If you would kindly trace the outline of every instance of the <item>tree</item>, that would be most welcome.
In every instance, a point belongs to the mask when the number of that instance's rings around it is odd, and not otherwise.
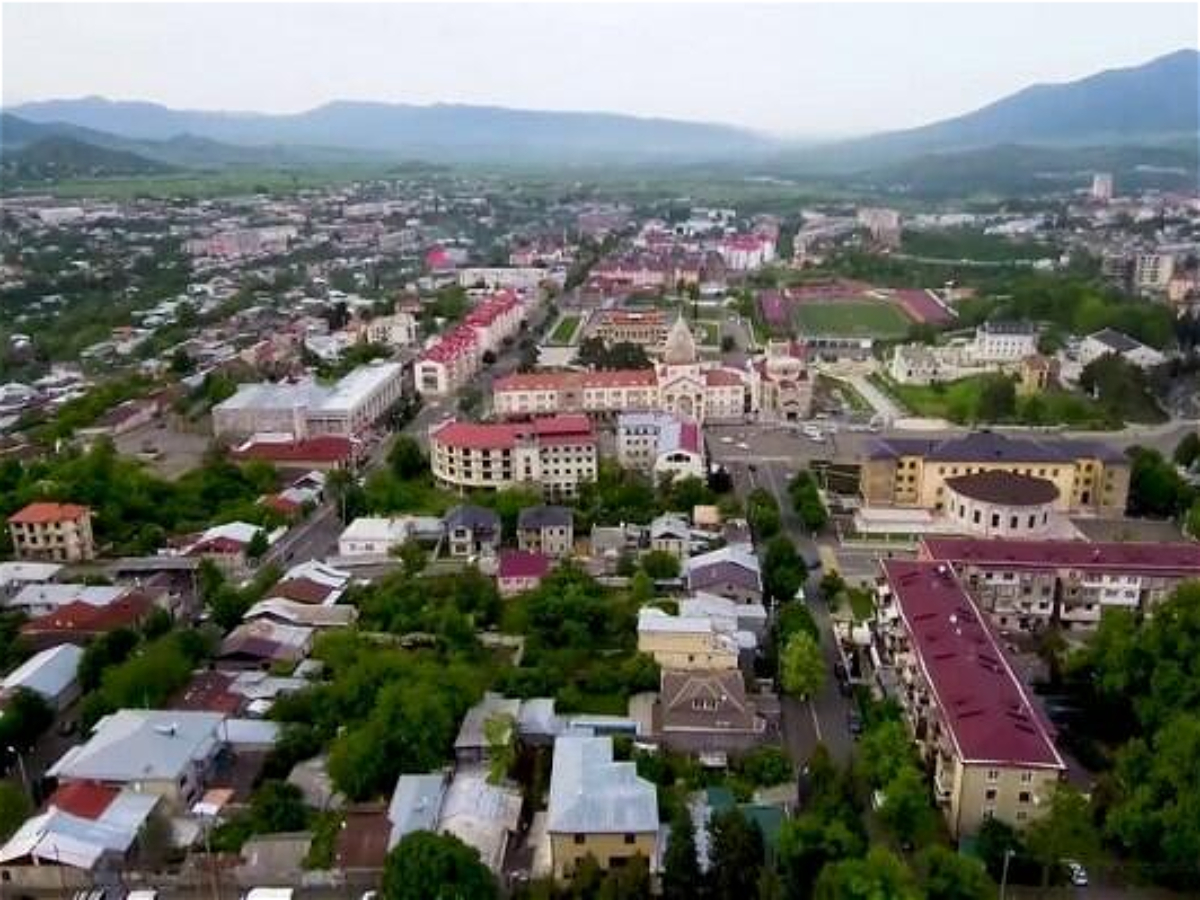
[[[7,699],[0,721],[0,749],[13,746],[18,751],[28,750],[54,721],[54,711],[43,696],[27,688],[18,687]]]
[[[888,719],[873,724],[867,729],[858,742],[856,766],[870,788],[879,789],[893,780],[904,766],[913,762],[912,744],[905,725],[897,719]]]
[[[805,580],[807,571],[804,561],[797,552],[790,538],[782,534],[777,534],[768,541],[765,548],[762,570],[764,585],[769,596],[781,603],[793,599]]]
[[[863,858],[845,860],[826,866],[817,880],[815,894],[816,900],[920,900],[922,894],[914,882],[912,874],[896,856],[882,849],[874,848]]]
[[[1158,451],[1140,447],[1132,447],[1127,452],[1131,459],[1130,479],[1128,499],[1128,514],[1137,516],[1173,517],[1188,509],[1196,498],[1196,493],[1182,478],[1171,463],[1165,460]]]
[[[904,763],[883,788],[884,799],[879,811],[880,818],[896,838],[906,845],[913,844],[919,845],[927,840],[937,827],[934,811],[929,803],[929,792],[923,775],[912,763]]]
[[[484,734],[487,745],[487,756],[489,763],[488,781],[493,784],[498,784],[506,778],[515,761],[516,753],[516,729],[512,716],[505,714],[498,714],[487,719],[484,724]]]
[[[25,790],[19,785],[9,780],[2,780],[0,784],[0,840],[7,840],[26,820],[32,813],[33,809]]]
[[[642,605],[653,599],[655,595],[655,586],[653,580],[643,568],[635,572],[630,582],[630,597],[635,603]]]
[[[664,870],[662,878],[663,897],[667,900],[692,900],[701,894],[703,878],[698,861],[693,823],[686,807],[681,806],[671,820],[671,827],[667,848],[664,855]]]
[[[927,900],[993,900],[996,896],[996,886],[980,862],[934,843],[920,851],[914,861],[914,867]]]
[[[1016,393],[1014,380],[1008,376],[996,374],[987,376],[981,385],[975,413],[976,421],[987,422],[997,422],[1009,419],[1016,413]]]
[[[663,550],[650,550],[642,556],[640,561],[642,570],[651,578],[657,581],[677,578],[680,572],[680,561],[674,554]]]
[[[454,836],[423,831],[414,831],[405,836],[388,855],[385,862],[381,891],[382,900],[493,900],[499,896],[498,887],[490,871],[480,860],[477,852]]]
[[[781,521],[778,504],[773,495],[763,488],[756,488],[746,497],[746,516],[757,540],[765,541],[778,533],[781,527]]]
[[[639,854],[629,859],[624,866],[611,868],[605,875],[596,896],[598,900],[646,900],[651,897],[651,883],[648,860]]]
[[[1061,783],[1056,785],[1049,800],[1049,810],[1030,825],[1026,833],[1026,842],[1032,856],[1042,867],[1042,887],[1048,886],[1052,870],[1067,858],[1086,861],[1098,858],[1100,845],[1099,836],[1093,823],[1087,798],[1071,786]]]
[[[797,631],[788,640],[780,656],[780,682],[786,692],[802,697],[808,697],[813,695],[823,687],[826,675],[825,660],[818,642],[805,631]]]
[[[710,816],[709,826],[711,840],[709,877],[713,896],[721,898],[752,898],[756,892],[759,870],[764,861],[764,846],[762,834],[757,825],[749,820],[737,809],[733,808]]]
[[[256,561],[260,560],[267,552],[269,548],[269,542],[265,531],[260,528],[255,531],[246,547],[246,554],[249,559]]]
[[[77,675],[82,691],[86,693],[99,687],[103,673],[107,668],[125,661],[138,643],[138,635],[128,628],[119,628],[101,635],[87,645],[80,660]],[[204,571],[202,567],[201,579]]]
[[[255,833],[270,833],[300,831],[306,827],[308,819],[308,811],[304,803],[303,794],[297,786],[282,780],[268,780],[263,782],[251,797],[250,814]]]
[[[424,570],[428,561],[428,551],[417,541],[409,539],[394,550],[392,554],[400,559],[403,574],[407,578],[413,578]]]
[[[1194,431],[1189,431],[1175,448],[1173,458],[1176,464],[1185,468],[1191,468],[1200,457],[1200,434]]]
[[[817,482],[809,471],[801,471],[796,474],[788,486],[794,509],[806,528],[813,532],[819,531],[827,524],[829,516],[822,500]]]
[[[147,816],[138,833],[137,844],[139,858],[143,865],[152,869],[162,868],[168,862],[173,846],[173,838],[171,822],[166,813],[156,808]]]
[[[428,460],[419,443],[409,435],[401,434],[396,437],[388,454],[388,464],[391,470],[400,479],[420,479],[430,472]]]
[[[829,864],[856,856],[865,849],[865,841],[857,829],[857,816],[854,811],[838,807],[830,808],[819,808],[814,811],[806,812],[784,823],[779,836],[779,866],[789,899],[805,900],[811,896],[819,875]]]

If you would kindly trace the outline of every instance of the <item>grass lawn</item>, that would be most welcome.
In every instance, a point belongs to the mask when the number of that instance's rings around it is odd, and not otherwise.
[[[894,396],[914,415],[931,418],[942,418],[958,424],[973,424],[979,421],[977,413],[981,389],[988,375],[980,375],[949,382],[924,386],[898,384],[888,379],[876,376],[875,383]],[[1062,390],[1052,390],[1029,396],[1018,396],[1016,414],[1008,422],[1012,424],[1039,425],[1063,425],[1100,429],[1120,427],[1096,402],[1082,395]]]
[[[797,305],[794,314],[796,324],[801,334],[853,337],[898,338],[907,334],[912,323],[898,308],[887,303],[862,300],[825,303],[806,303]]]
[[[861,622],[869,620],[873,617],[875,610],[874,602],[870,591],[859,588],[851,588],[847,591],[849,598],[849,602],[855,621]]]
[[[836,391],[851,411],[859,413],[873,413],[873,408],[849,382],[818,372],[816,383],[816,388],[819,394],[827,396],[832,395]]]
[[[559,320],[550,337],[550,343],[553,344],[565,345],[570,344],[580,324],[580,317],[575,315],[565,315]]]
[[[718,323],[710,321],[700,320],[690,322],[689,325],[696,337],[699,344],[715,346],[719,344],[720,338],[720,327]]]
[[[983,262],[1008,262],[1056,256],[1057,252],[1053,246],[1026,240],[1016,240],[971,229],[950,229],[952,230],[922,232],[906,231],[903,235],[902,251],[907,254],[930,258],[956,260],[965,259]]]

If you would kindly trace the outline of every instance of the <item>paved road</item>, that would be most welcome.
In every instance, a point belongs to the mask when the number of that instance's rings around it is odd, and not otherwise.
[[[264,558],[264,563],[275,563],[284,568],[311,559],[323,559],[335,552],[342,526],[334,504],[326,503],[313,512],[308,519],[291,529],[272,546]]]

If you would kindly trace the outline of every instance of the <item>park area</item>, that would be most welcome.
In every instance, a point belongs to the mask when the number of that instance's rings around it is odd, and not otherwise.
[[[579,327],[581,319],[576,315],[564,315],[559,319],[550,336],[549,343],[553,345],[567,345],[571,343]]]
[[[885,302],[855,299],[829,302],[800,303],[795,306],[793,316],[800,335],[809,335],[890,339],[903,337],[907,334],[911,325],[910,319],[897,307]]]

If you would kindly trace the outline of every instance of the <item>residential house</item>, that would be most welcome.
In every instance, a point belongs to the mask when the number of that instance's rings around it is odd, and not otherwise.
[[[1126,334],[1109,328],[1105,328],[1086,337],[1082,342],[1079,349],[1079,361],[1084,366],[1106,355],[1112,354],[1141,369],[1148,369],[1162,364],[1166,358],[1162,353],[1140,342]]]
[[[687,559],[690,553],[691,531],[689,523],[681,516],[668,513],[657,517],[649,524],[650,550],[668,553],[681,561]]]
[[[0,686],[0,709],[8,696],[20,689],[29,690],[41,696],[53,710],[62,711],[78,698],[80,691],[77,673],[84,651],[76,645],[65,643],[45,649],[31,657],[7,675]]]
[[[522,702],[518,699],[510,699],[493,692],[487,692],[482,699],[468,710],[464,717],[454,744],[455,760],[457,765],[462,766],[481,764],[487,762],[492,744],[487,733],[489,720],[502,720],[506,725],[504,730],[505,740],[511,739],[516,726]]]
[[[638,617],[638,651],[652,656],[657,664],[664,669],[693,670],[738,670],[740,650],[736,636],[721,629],[718,623],[707,617],[692,617],[674,616],[656,607],[642,607]]]
[[[539,553],[556,558],[563,558],[571,556],[574,548],[573,513],[569,507],[540,505],[521,509],[518,514],[517,531],[518,548],[523,551]]]
[[[314,637],[314,628],[302,625],[288,624],[268,618],[257,618],[238,625],[223,639],[215,657],[222,666],[233,668],[267,667],[272,664],[297,662],[306,658],[311,651]]]
[[[36,502],[27,505],[8,517],[8,525],[14,552],[18,559],[60,562],[75,562],[94,559],[96,551],[92,528],[92,511],[88,507],[71,503]]]
[[[549,557],[541,553],[518,550],[501,550],[497,567],[497,580],[499,593],[503,597],[509,597],[536,588],[551,570],[552,562]]]
[[[502,532],[501,519],[493,510],[470,504],[463,504],[450,509],[443,519],[449,556],[460,558],[495,556],[501,540]]]
[[[674,750],[692,753],[716,753],[745,752],[766,740],[777,725],[759,712],[757,701],[747,695],[743,674],[737,670],[665,669],[661,676],[661,688],[654,715],[654,732],[664,745]]]
[[[757,558],[746,545],[726,545],[713,551],[690,558],[685,562],[684,573],[689,593],[704,592],[747,603],[761,603],[763,599],[763,587],[760,566]]]
[[[634,762],[614,762],[612,738],[567,734],[555,740],[547,818],[553,876],[558,879],[571,878],[581,860],[590,855],[606,870],[624,864],[637,855],[643,856],[654,870],[658,857],[658,824],[657,793],[654,784],[638,776]]]

